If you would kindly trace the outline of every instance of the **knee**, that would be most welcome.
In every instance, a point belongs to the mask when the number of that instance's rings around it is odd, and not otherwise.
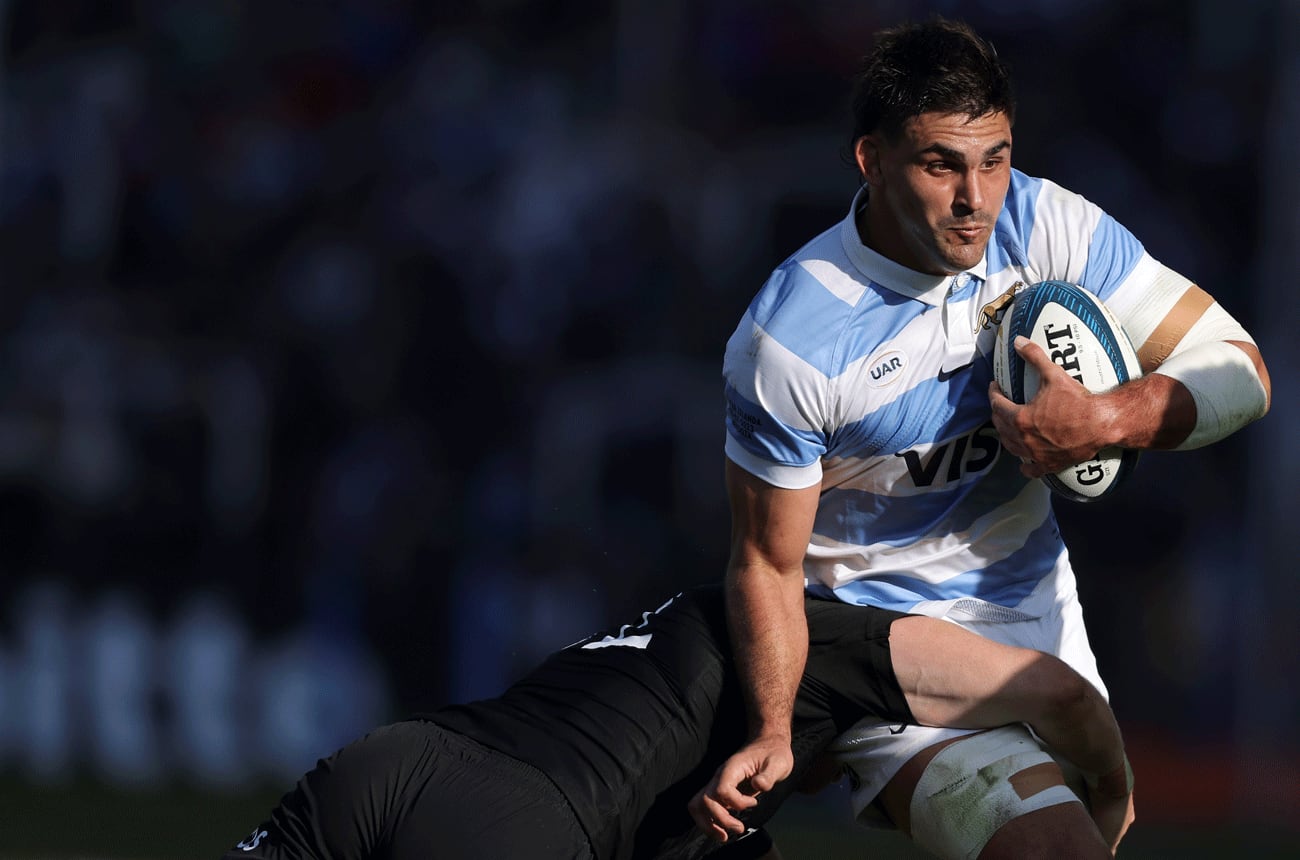
[[[1024,711],[1028,718],[1024,721],[1032,724],[1039,721],[1059,722],[1071,719],[1098,694],[1090,682],[1062,660],[1050,654],[1039,652],[1018,678]]]

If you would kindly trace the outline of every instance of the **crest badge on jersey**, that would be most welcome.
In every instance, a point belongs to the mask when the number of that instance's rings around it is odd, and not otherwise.
[[[1025,287],[1024,282],[1018,280],[1003,293],[982,307],[977,318],[977,325],[973,333],[977,334],[982,330],[997,329],[1011,305],[1017,293]]]
[[[907,364],[907,357],[900,349],[890,349],[872,358],[868,365],[868,384],[875,388],[882,388],[892,383],[902,376],[902,372]]]

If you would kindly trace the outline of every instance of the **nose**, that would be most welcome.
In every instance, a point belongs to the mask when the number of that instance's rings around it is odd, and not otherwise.
[[[978,169],[969,169],[964,172],[957,191],[957,196],[954,202],[957,209],[972,212],[979,211],[985,207],[985,195],[984,180]]]

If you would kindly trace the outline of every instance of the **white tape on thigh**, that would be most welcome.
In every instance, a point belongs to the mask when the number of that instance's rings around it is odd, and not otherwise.
[[[1053,761],[1023,728],[1008,726],[970,736],[945,747],[927,766],[916,786],[910,806],[912,836],[915,842],[945,860],[973,860],[997,830],[1009,821],[1034,810],[1069,802],[1081,802],[1080,798],[1064,785],[1052,785],[1023,799],[1009,780],[1012,776],[1028,768]]]

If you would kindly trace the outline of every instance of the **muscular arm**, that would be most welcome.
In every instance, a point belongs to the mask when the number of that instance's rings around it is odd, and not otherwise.
[[[793,704],[807,655],[807,626],[803,605],[803,559],[810,535],[817,502],[817,488],[786,490],[772,487],[729,461],[726,468],[733,523],[731,552],[726,574],[728,623],[738,670],[747,698],[751,737],[779,737],[789,740]]]
[[[1193,398],[1184,385],[1165,375],[1147,375],[1103,394],[1092,394],[1050,360],[1040,346],[1028,341],[1016,346],[1021,356],[1041,374],[1041,385],[1033,400],[1021,406],[1012,402],[994,384],[989,388],[994,423],[1005,446],[1012,454],[1026,461],[1021,471],[1032,478],[1054,473],[1095,456],[1102,448],[1113,445],[1141,449],[1169,449],[1177,446],[1193,430],[1197,414]]]
[[[1008,451],[1030,462],[1021,468],[1028,477],[1040,477],[1093,457],[1101,448],[1114,445],[1137,449],[1166,449],[1201,446],[1236,431],[1266,413],[1271,397],[1271,381],[1258,348],[1247,340],[1234,339],[1233,332],[1246,339],[1250,336],[1203,291],[1191,284],[1138,351],[1146,375],[1102,394],[1090,394],[1052,363],[1044,351],[1030,342],[1017,343],[1017,352],[1039,371],[1043,384],[1035,398],[1021,407],[1009,401],[995,385],[989,386],[994,422]]]
[[[728,461],[726,475],[733,520],[731,552],[726,574],[728,623],[738,672],[747,701],[751,739],[768,738],[789,741],[794,700],[807,656],[808,636],[803,604],[803,559],[810,539],[819,495],[819,486],[794,491],[773,487]]]
[[[788,776],[794,763],[790,746],[793,706],[808,653],[808,631],[804,608],[803,560],[811,534],[819,496],[819,485],[797,490],[775,488],[728,461],[726,478],[732,513],[732,544],[726,576],[727,618],[737,672],[746,701],[750,741],[740,752],[730,758],[700,799],[700,811],[693,811],[702,827],[711,819],[715,838],[743,831],[743,825],[728,813],[753,807],[755,796]]]

